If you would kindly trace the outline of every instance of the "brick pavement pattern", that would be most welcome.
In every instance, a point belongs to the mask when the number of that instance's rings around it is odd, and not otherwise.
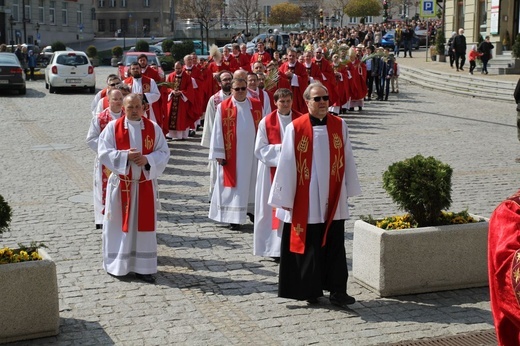
[[[302,345],[306,344],[343,345],[372,345],[490,329],[492,325],[487,287],[381,299],[349,278],[349,293],[359,300],[349,311],[341,311],[331,306],[324,297],[316,307],[277,297],[277,266],[273,260],[252,256],[252,224],[248,223],[240,232],[229,230],[208,220],[208,188],[207,151],[199,145],[200,138],[170,143],[171,160],[160,182],[161,210],[159,214],[157,284],[151,285],[130,278],[119,280],[108,275],[102,270],[101,233],[95,229],[91,202],[93,154],[85,143],[90,117],[89,106],[93,95],[78,93],[48,94],[42,81],[28,83],[27,97],[0,94],[2,117],[0,124],[0,192],[13,208],[12,229],[0,238],[0,244],[10,246],[33,240],[44,242],[57,265],[60,294],[61,333],[55,337],[30,341],[31,345],[147,345],[166,344],[189,345]],[[399,212],[382,188],[382,173],[391,163],[419,154],[434,156],[454,168],[452,210],[468,209],[472,213],[489,216],[497,204],[519,188],[520,165],[513,162],[520,149],[516,134],[514,105],[427,91],[403,83],[400,94],[391,94],[389,102],[371,102],[360,112],[349,113],[345,118],[350,128],[363,194],[350,200],[352,217],[346,224],[347,259],[350,267],[353,222],[361,215],[384,216]],[[99,87],[114,67],[96,68]],[[0,293],[0,307],[5,296]]]

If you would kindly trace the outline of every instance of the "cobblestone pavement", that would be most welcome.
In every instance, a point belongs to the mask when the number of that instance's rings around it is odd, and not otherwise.
[[[27,97],[0,94],[2,109],[0,128],[0,192],[13,207],[14,214],[11,230],[0,238],[0,244],[11,246],[32,240],[43,241],[57,265],[59,288],[61,327],[59,336],[20,343],[36,345],[153,345],[157,344],[214,345],[302,345],[306,344],[343,345],[374,345],[492,328],[487,287],[381,299],[349,278],[349,293],[359,299],[348,312],[331,307],[325,297],[317,307],[277,297],[277,266],[272,260],[252,256],[252,224],[247,224],[241,232],[231,231],[207,219],[208,189],[207,151],[199,145],[200,138],[170,143],[171,159],[160,184],[162,210],[159,214],[158,245],[159,250],[157,284],[151,285],[130,279],[118,280],[102,271],[101,234],[94,227],[91,201],[93,154],[86,146],[85,139],[90,120],[89,107],[93,95],[78,93],[48,94],[42,81],[28,83]],[[381,187],[382,173],[391,163],[417,154],[432,155],[453,167],[453,211],[468,208],[471,213],[489,216],[497,204],[519,188],[520,165],[515,163],[520,147],[516,133],[514,105],[431,92],[403,83],[400,94],[391,94],[389,102],[373,102],[347,116],[363,192],[362,196],[351,199],[352,217],[346,224],[346,242],[350,267],[353,222],[361,215],[385,216],[399,211]],[[98,87],[114,68],[97,67]]]

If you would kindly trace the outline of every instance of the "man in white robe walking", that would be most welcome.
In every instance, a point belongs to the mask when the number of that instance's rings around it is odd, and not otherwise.
[[[254,242],[254,255],[259,256],[272,257],[278,262],[280,255],[281,236],[283,223],[274,216],[274,208],[268,205],[268,199],[271,188],[271,182],[274,176],[279,159],[281,150],[281,145],[285,129],[292,120],[301,116],[301,113],[291,110],[292,104],[292,91],[285,88],[280,88],[274,94],[274,98],[277,109],[261,120],[258,129],[255,146],[255,155],[259,161],[255,195]]]
[[[124,276],[134,271],[136,278],[149,283],[155,282],[154,275],[157,271],[157,247],[156,234],[158,195],[156,179],[163,173],[169,158],[169,150],[161,128],[154,122],[143,116],[144,112],[143,101],[140,95],[128,94],[123,101],[125,116],[109,123],[99,138],[98,153],[100,162],[112,171],[108,181],[103,230],[103,267],[111,275]]]
[[[116,89],[108,90],[107,96],[109,101],[109,107],[92,118],[86,140],[88,145],[96,154],[93,177],[94,176],[93,192],[94,202],[94,210],[96,229],[101,229],[103,221],[103,212],[105,204],[106,187],[110,171],[104,166],[100,164],[97,154],[98,154],[98,141],[101,133],[110,121],[120,118],[122,114],[123,97],[122,92]]]
[[[257,161],[254,155],[255,138],[258,124],[262,118],[262,109],[260,101],[247,97],[247,86],[246,79],[233,79],[232,88],[232,97],[220,103],[217,109],[210,143],[209,158],[218,162],[215,186],[212,195],[209,213],[209,218],[218,222],[229,223],[230,228],[236,230],[240,229],[240,225],[246,222],[247,213],[254,213],[254,195],[257,167]]]

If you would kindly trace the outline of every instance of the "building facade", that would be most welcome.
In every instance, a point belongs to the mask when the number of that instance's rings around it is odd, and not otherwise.
[[[25,43],[33,44],[36,43],[42,47],[51,44],[56,41],[61,41],[65,44],[79,40],[87,40],[92,39],[94,35],[91,16],[92,0],[0,0],[0,43],[12,44]]]

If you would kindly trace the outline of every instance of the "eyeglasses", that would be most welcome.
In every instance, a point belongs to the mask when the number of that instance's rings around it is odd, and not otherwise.
[[[230,78],[224,78],[226,79],[221,79],[222,82],[228,82],[233,80]]]
[[[329,100],[329,96],[327,95],[323,96],[319,96],[311,98],[315,102],[320,102],[321,100],[326,101],[327,101]]]
[[[238,91],[244,91],[248,88],[246,87],[238,87],[236,88],[232,88],[233,90]]]
[[[110,83],[112,84],[107,84],[112,87],[119,85],[117,84],[121,84],[119,83]]]

